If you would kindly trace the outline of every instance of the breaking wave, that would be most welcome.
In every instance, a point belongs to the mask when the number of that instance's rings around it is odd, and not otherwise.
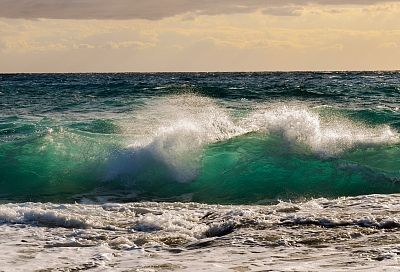
[[[294,102],[261,103],[238,109],[222,101],[190,94],[184,94],[149,100],[143,107],[131,114],[130,118],[109,124],[107,120],[81,126],[68,126],[56,124],[45,125],[41,131],[36,123],[34,132],[28,132],[29,137],[0,143],[1,163],[1,180],[5,189],[3,193],[5,197],[21,197],[28,192],[31,198],[49,196],[68,198],[77,193],[87,192],[99,187],[120,190],[130,190],[135,192],[135,197],[141,199],[185,199],[203,202],[252,203],[269,199],[316,196],[335,196],[371,193],[398,192],[399,188],[398,181],[400,177],[398,157],[400,153],[398,132],[387,124],[371,124],[346,117],[340,110]]]

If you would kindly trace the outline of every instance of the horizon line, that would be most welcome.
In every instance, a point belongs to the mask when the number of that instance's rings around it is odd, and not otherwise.
[[[57,72],[59,71],[53,72],[0,72],[0,75],[5,75],[28,74],[157,74],[190,73],[201,73],[205,74],[210,73],[263,73],[336,73],[355,72],[353,73],[362,72],[400,72],[400,69],[382,69],[374,70],[369,70],[259,70],[237,71],[216,71],[218,70],[210,71],[201,71],[203,70],[195,71],[179,71],[181,70],[173,71],[112,71],[108,72],[102,71],[85,71]]]

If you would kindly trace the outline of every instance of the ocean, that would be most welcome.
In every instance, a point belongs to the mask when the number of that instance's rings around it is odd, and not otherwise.
[[[262,72],[258,73],[125,73],[101,74],[0,74],[0,213],[1,269],[8,271],[44,270],[49,271],[201,271],[345,271],[349,269],[398,271],[400,262],[400,72]]]

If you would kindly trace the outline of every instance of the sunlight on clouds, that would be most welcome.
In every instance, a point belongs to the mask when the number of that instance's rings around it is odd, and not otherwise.
[[[398,48],[399,48],[399,44],[396,42],[392,42],[388,41],[390,42],[385,42],[381,44],[380,43],[380,47],[389,49]]]
[[[153,33],[147,32],[142,29],[138,23],[129,21],[130,22],[121,21],[117,22],[101,21],[81,21],[79,22],[67,20],[52,20],[24,21],[17,20],[21,27],[17,28],[13,31],[0,30],[0,42],[6,45],[3,49],[10,53],[24,51],[60,50],[81,49],[110,48],[114,49],[123,48],[142,48],[153,47],[157,42],[157,36]],[[5,25],[11,25],[1,22]]]
[[[0,71],[146,71],[199,70],[288,70],[371,69],[400,69],[400,54],[398,49],[400,42],[400,3],[385,3],[370,5],[308,5],[287,9],[287,14],[280,10],[278,15],[264,10],[254,11],[250,13],[194,16],[186,14],[155,20],[54,20],[46,19],[34,20],[12,19],[0,19]],[[25,63],[19,66],[15,59],[24,59]]]

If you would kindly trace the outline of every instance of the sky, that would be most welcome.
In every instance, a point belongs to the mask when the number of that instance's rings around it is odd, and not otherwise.
[[[400,70],[400,0],[385,1],[379,0],[189,0],[0,0],[0,73],[25,72],[134,72],[189,71],[274,71],[367,70]]]

